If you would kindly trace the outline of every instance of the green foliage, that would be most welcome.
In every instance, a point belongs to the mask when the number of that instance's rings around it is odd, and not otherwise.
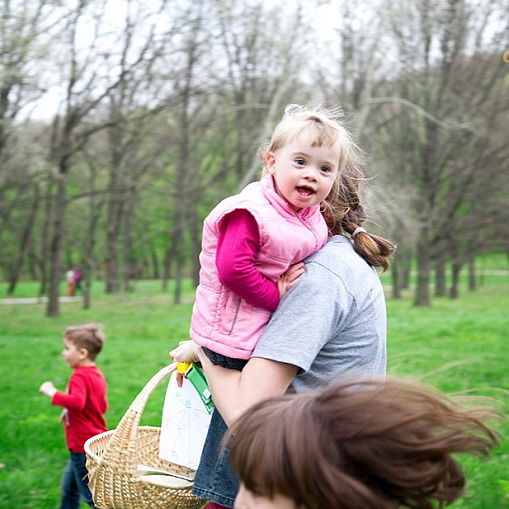
[[[185,288],[185,304],[173,306],[169,296],[161,291],[159,282],[139,281],[134,293],[113,296],[103,294],[101,286],[95,287],[92,310],[83,310],[79,302],[62,303],[62,318],[50,319],[44,317],[44,304],[22,305],[0,304],[0,355],[2,362],[0,389],[4,403],[0,407],[0,462],[6,465],[0,472],[0,508],[56,508],[60,497],[59,481],[67,461],[64,434],[58,420],[60,409],[51,405],[48,399],[37,392],[42,381],[52,380],[58,388],[64,388],[71,372],[61,357],[63,331],[67,325],[96,321],[104,324],[107,337],[104,350],[97,360],[107,379],[110,408],[106,416],[109,426],[114,428],[135,397],[152,375],[169,361],[168,351],[187,337],[192,304],[192,287],[190,281]],[[397,301],[388,299],[389,332],[389,373],[421,379],[443,390],[495,397],[505,405],[509,404],[509,372],[507,368],[507,310],[509,306],[509,281],[503,276],[474,292],[462,294],[458,300],[436,299],[432,308],[413,308],[410,296]],[[509,487],[506,467],[509,456],[509,422],[496,424],[503,434],[501,445],[489,459],[461,458],[469,480],[465,496],[451,507],[470,509],[509,509]],[[164,390],[163,383],[149,400],[141,424],[159,426]],[[20,295],[30,295],[36,286],[21,284]],[[6,294],[2,283],[0,294]]]

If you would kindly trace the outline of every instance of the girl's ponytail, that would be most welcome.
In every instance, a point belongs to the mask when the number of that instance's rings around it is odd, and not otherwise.
[[[365,176],[351,158],[340,171],[341,173],[324,203],[322,212],[328,226],[330,235],[340,235],[349,234],[353,242],[355,251],[373,267],[380,267],[385,271],[389,268],[388,258],[395,250],[396,246],[389,241],[379,236],[367,232],[363,225],[366,218],[366,213],[360,199],[360,188]]]
[[[395,251],[395,246],[389,241],[379,236],[369,233],[362,227],[358,227],[351,233],[351,238],[353,242],[355,251],[367,261],[371,265],[375,267],[381,267],[385,272],[388,268],[388,263],[387,258]]]

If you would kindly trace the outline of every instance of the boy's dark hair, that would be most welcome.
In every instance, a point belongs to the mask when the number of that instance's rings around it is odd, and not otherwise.
[[[407,381],[390,379],[385,381],[346,382],[317,393],[295,394],[264,401],[245,412],[230,429],[224,440],[230,447],[230,462],[247,489],[271,498],[278,493],[295,501],[296,505],[312,509],[336,508],[347,509],[396,509],[403,507],[430,509],[447,505],[461,495],[465,486],[465,476],[453,453],[461,452],[486,456],[498,440],[496,431],[484,423],[484,419],[498,415],[491,407],[460,407],[459,400],[448,397],[425,385]]]
[[[71,326],[66,329],[64,333],[64,337],[78,348],[85,348],[88,352],[88,356],[93,362],[103,347],[105,336],[101,329],[101,325],[94,323],[89,323],[83,325]]]

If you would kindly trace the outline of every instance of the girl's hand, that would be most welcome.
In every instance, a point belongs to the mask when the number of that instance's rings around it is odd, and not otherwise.
[[[52,382],[48,381],[46,381],[40,386],[39,391],[40,392],[45,395],[51,398],[54,396],[57,391]]]
[[[188,363],[195,362],[199,362],[199,358],[197,352],[198,345],[197,345],[191,340],[188,340],[180,342],[178,347],[168,353],[172,357],[173,361],[181,363],[184,362]]]
[[[169,354],[175,362],[183,362],[188,363],[195,362],[199,362],[199,358],[197,352],[198,345],[196,345],[191,339],[186,341],[181,341],[176,349],[169,352]],[[176,379],[178,387],[182,387],[184,375],[177,372]]]
[[[279,292],[280,299],[294,286],[298,283],[299,278],[305,273],[304,264],[303,262],[299,262],[289,267],[287,271],[278,279],[277,284]]]

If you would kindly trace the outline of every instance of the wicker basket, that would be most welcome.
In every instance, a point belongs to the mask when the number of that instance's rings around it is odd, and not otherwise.
[[[116,429],[91,437],[85,444],[89,477],[89,486],[95,505],[101,509],[199,509],[206,501],[191,494],[192,482],[185,486],[163,486],[150,480],[151,476],[142,476],[138,471],[138,465],[144,465],[178,475],[188,476],[195,472],[191,469],[170,463],[159,457],[159,447],[160,427],[139,426],[140,419],[148,399],[160,382],[176,369],[176,363],[163,368],[149,381],[130,406]]]

